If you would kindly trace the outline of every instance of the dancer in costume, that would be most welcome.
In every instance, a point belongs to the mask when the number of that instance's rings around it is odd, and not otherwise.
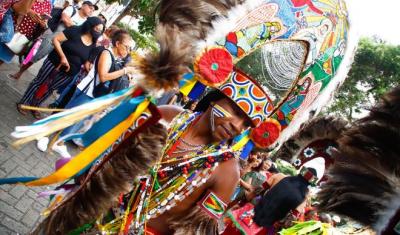
[[[187,233],[216,234],[216,219],[222,215],[237,182],[239,174],[238,158],[245,160],[253,147],[267,148],[276,142],[282,131],[288,135],[305,120],[296,117],[307,116],[308,107],[314,106],[319,107],[325,103],[314,101],[330,94],[341,80],[332,74],[326,79],[331,82],[323,89],[318,84],[319,77],[309,81],[313,94],[301,100],[295,108],[282,112],[281,107],[285,107],[289,97],[296,98],[305,77],[301,72],[315,64],[306,64],[310,55],[307,38],[292,37],[277,14],[279,4],[262,1],[208,1],[180,0],[176,1],[162,1],[160,8],[160,23],[157,28],[157,36],[160,46],[160,52],[137,60],[137,84],[130,88],[57,114],[26,127],[17,127],[13,135],[19,139],[18,144],[51,134],[98,112],[106,111],[107,115],[94,124],[88,131],[80,136],[87,148],[53,174],[43,178],[5,179],[3,183],[19,182],[31,186],[64,182],[90,169],[82,183],[59,202],[54,203],[48,212],[48,216],[35,231],[47,234],[65,234],[77,227],[76,234],[91,228],[100,232],[141,234],[152,228],[160,232],[180,234]],[[168,121],[173,119],[163,150],[159,149],[165,137],[162,125],[151,125],[158,121],[160,114],[152,103],[152,96],[159,91],[171,89],[177,85],[180,78],[181,92],[193,99],[198,99],[208,86],[220,91],[206,98],[198,106],[201,113],[184,112],[176,116],[179,111],[171,107],[159,107],[163,118]],[[239,61],[259,48],[266,51],[262,61],[272,78],[267,78],[270,86],[265,89],[235,66]],[[346,41],[348,24],[346,17],[333,16],[338,22],[331,30],[338,33],[338,39]],[[331,10],[343,6],[342,2],[327,4],[323,1],[313,2],[318,8]],[[314,12],[304,12],[309,28],[318,24]],[[107,216],[107,209],[116,205],[112,217]],[[338,40],[332,40],[331,49],[336,49]],[[151,137],[157,133],[161,135],[152,142]],[[164,220],[169,212],[170,220]],[[290,73],[290,78],[281,77]],[[322,20],[327,17],[318,15]],[[329,60],[328,56],[320,60]],[[302,113],[296,113],[301,107]],[[204,133],[213,133],[210,137]]]

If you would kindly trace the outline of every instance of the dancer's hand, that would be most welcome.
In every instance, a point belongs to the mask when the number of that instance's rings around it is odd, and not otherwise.
[[[63,71],[68,72],[70,70],[70,66],[68,61],[66,57],[62,57],[60,61],[60,63],[56,69],[59,70],[61,70],[59,69],[63,67],[66,69]]]

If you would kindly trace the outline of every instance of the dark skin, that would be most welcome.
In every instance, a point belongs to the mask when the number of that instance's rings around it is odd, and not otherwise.
[[[238,159],[232,159],[219,164],[207,182],[195,189],[193,193],[170,210],[155,218],[148,221],[147,225],[165,234],[170,234],[174,232],[169,229],[168,218],[184,216],[193,209],[205,194],[209,190],[213,191],[221,200],[228,204],[237,184],[240,178],[240,168]],[[227,97],[215,102],[231,114],[232,117],[215,117],[215,129],[213,133],[211,130],[211,124],[210,120],[211,110],[210,106],[200,117],[194,125],[189,127],[184,135],[184,140],[193,144],[207,144],[217,142],[224,140],[231,139],[250,126],[251,122],[245,113],[231,101]],[[173,118],[183,110],[173,106],[167,106],[160,106],[160,110],[165,121],[170,122]],[[178,154],[185,155],[191,152]],[[171,155],[175,157],[179,155]]]

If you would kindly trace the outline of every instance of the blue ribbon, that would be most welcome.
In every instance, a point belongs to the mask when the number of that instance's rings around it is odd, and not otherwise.
[[[40,178],[34,177],[15,177],[11,178],[1,178],[0,181],[0,185],[7,184],[9,184],[24,183],[28,182],[39,179]]]
[[[196,100],[202,95],[206,88],[206,86],[200,82],[196,82],[196,83],[191,91],[188,95],[189,98],[193,100]]]
[[[84,146],[88,146],[121,122],[127,118],[134,112],[139,104],[143,102],[145,98],[143,95],[139,97],[133,98],[125,101],[109,113],[99,121],[94,124],[87,132],[82,135],[81,139]]]
[[[250,153],[254,147],[254,145],[253,141],[249,140],[251,141],[248,141],[246,145],[244,146],[240,155],[240,159],[245,160],[247,160],[248,156],[250,155]]]

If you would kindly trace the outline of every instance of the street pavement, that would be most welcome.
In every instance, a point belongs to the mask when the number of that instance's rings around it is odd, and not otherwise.
[[[44,176],[53,171],[55,161],[57,157],[52,154],[39,152],[34,142],[29,143],[24,145],[19,148],[15,148],[11,145],[14,140],[10,135],[15,126],[31,124],[34,120],[31,114],[24,116],[16,112],[16,104],[21,98],[23,93],[40,68],[42,61],[35,65],[24,74],[19,81],[8,78],[7,74],[16,72],[19,65],[15,59],[12,64],[4,64],[0,66],[0,178],[8,177],[27,176]],[[20,185],[0,185],[0,235],[15,234],[28,234],[43,217],[41,214],[48,205],[48,198],[37,198],[37,193],[46,190],[46,187],[38,187],[30,188]],[[47,103],[48,103],[55,97],[51,97]]]

